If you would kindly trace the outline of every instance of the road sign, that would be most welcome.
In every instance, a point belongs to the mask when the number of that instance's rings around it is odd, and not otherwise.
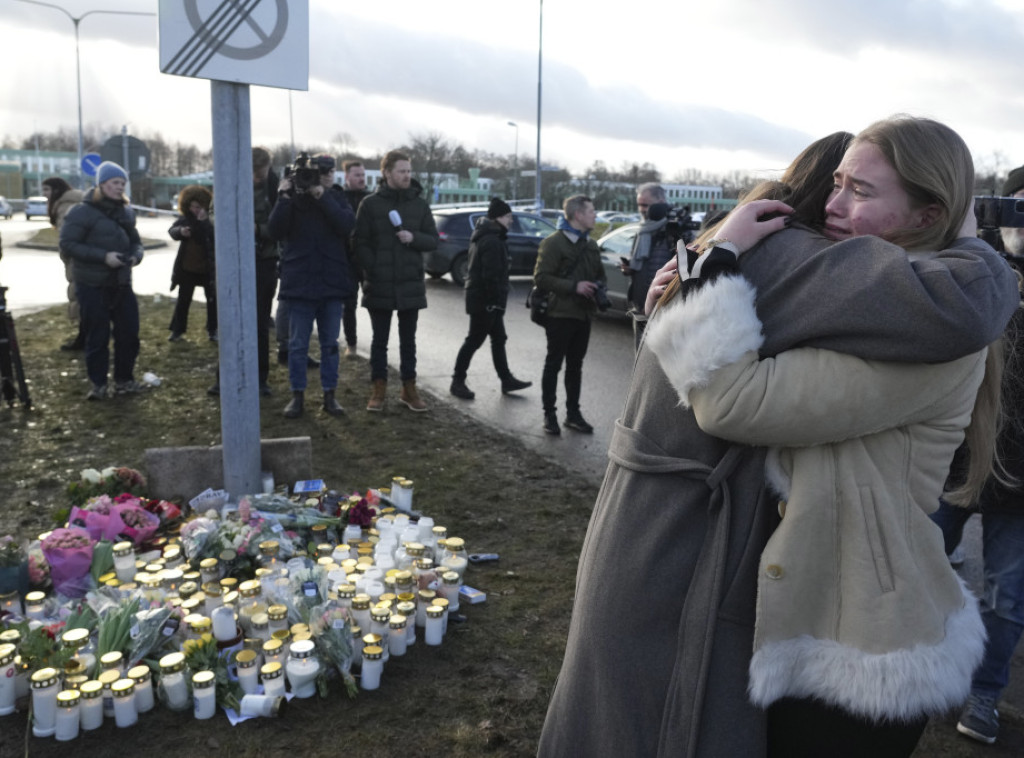
[[[102,161],[101,156],[97,153],[87,153],[82,157],[81,164],[81,169],[84,174],[88,176],[95,176],[98,167]]]
[[[309,23],[308,0],[159,0],[159,40],[161,72],[174,75],[302,90],[308,90],[309,46]]]

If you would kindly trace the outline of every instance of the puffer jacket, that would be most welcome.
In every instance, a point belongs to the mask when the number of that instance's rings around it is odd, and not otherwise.
[[[87,193],[82,203],[75,206],[67,213],[60,231],[60,250],[62,255],[71,259],[74,283],[93,286],[131,285],[131,268],[142,260],[144,251],[135,223],[135,216],[127,196],[120,202],[115,202],[103,196],[99,188],[94,188]],[[105,260],[108,252],[116,252],[132,258],[132,264],[115,269],[107,266]]]
[[[468,273],[465,285],[466,309],[467,314],[479,314],[485,312],[490,308],[505,309],[508,297],[510,261],[506,241],[508,230],[497,221],[485,217],[480,219],[472,234],[468,254]]]
[[[283,242],[280,267],[280,299],[308,300],[343,299],[354,291],[348,257],[347,242],[354,226],[354,215],[343,193],[331,189],[325,191],[318,200],[307,194],[292,197],[281,193],[270,216],[268,228],[271,237]]]
[[[781,522],[761,554],[758,577],[757,616],[749,689],[753,704],[765,707],[783,697],[812,697],[871,720],[905,720],[941,713],[963,702],[970,690],[971,674],[984,653],[985,636],[976,601],[947,563],[940,532],[927,516],[935,510],[952,456],[962,440],[985,369],[985,350],[942,364],[874,362],[826,350],[801,347],[760,361],[761,325],[754,310],[754,289],[741,277],[724,277],[665,309],[648,327],[647,342],[684,403],[691,404],[701,430],[729,441],[768,447],[767,480],[781,496]]]
[[[540,245],[534,271],[534,283],[539,289],[554,293],[553,301],[549,307],[548,314],[549,318],[571,318],[581,320],[589,319],[597,310],[596,302],[591,298],[576,294],[577,283],[581,281],[607,281],[597,244],[588,237],[560,229],[543,240]]]
[[[421,196],[422,188],[414,179],[408,189],[396,190],[382,182],[377,191],[363,200],[357,212],[354,239],[356,256],[364,277],[362,306],[369,309],[399,310],[420,309],[427,307],[423,253],[433,251],[438,245],[439,237],[430,207]],[[393,209],[400,214],[403,229],[413,234],[413,241],[408,245],[401,244],[396,235],[396,230],[388,215]]]

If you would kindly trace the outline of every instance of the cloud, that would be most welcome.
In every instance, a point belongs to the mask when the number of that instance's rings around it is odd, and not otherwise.
[[[483,37],[480,42],[398,29],[381,22],[348,17],[335,8],[322,12],[334,20],[315,24],[311,30],[311,70],[330,84],[346,86],[367,94],[388,95],[406,100],[413,115],[419,102],[437,103],[467,113],[528,122],[535,117],[537,65],[536,55],[494,46]],[[667,85],[664,98],[655,99],[632,87],[593,85],[579,69],[553,60],[543,65],[543,121],[546,127],[558,126],[589,136],[649,143],[660,146],[733,149],[737,146],[772,157],[792,157],[813,138],[806,132],[769,122],[756,116],[681,102]]]

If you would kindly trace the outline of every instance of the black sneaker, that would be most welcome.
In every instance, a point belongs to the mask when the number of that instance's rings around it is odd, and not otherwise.
[[[220,386],[218,382],[207,389],[207,394],[210,396],[220,396]]]
[[[135,394],[149,389],[148,385],[132,380],[115,383],[115,394],[120,395]]]
[[[503,394],[507,394],[528,388],[532,386],[532,382],[520,380],[511,375],[506,379],[502,380],[501,390]]]
[[[288,349],[279,349],[277,353],[277,361],[280,365],[287,366],[288,364]]]
[[[469,389],[464,380],[453,379],[450,386],[450,394],[464,400],[473,400],[475,397],[475,393]]]
[[[108,390],[107,385],[94,385],[87,394],[86,399],[90,401],[99,401],[107,399]]]
[[[960,715],[957,725],[957,731],[966,736],[985,744],[991,744],[995,742],[998,734],[999,727],[998,712],[995,708],[997,697],[972,693]]]
[[[208,338],[210,342],[215,342],[215,343],[219,341],[218,332],[216,331],[209,331],[208,334]]]
[[[543,429],[545,433],[552,435],[560,435],[560,428],[557,419],[556,413],[552,412],[544,414],[544,420]]]
[[[584,434],[592,434],[594,430],[592,426],[584,419],[579,411],[574,413],[568,414],[564,422],[564,426]]]
[[[169,335],[168,340],[170,342],[176,342],[181,341],[184,337],[184,333],[180,332],[173,332]]]
[[[79,335],[60,346],[60,350],[65,351],[80,351],[84,349],[84,338],[80,333]]]

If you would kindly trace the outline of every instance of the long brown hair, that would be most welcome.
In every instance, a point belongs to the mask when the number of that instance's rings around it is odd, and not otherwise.
[[[48,214],[52,225],[57,227],[56,202],[71,188],[67,181],[60,177],[50,177],[42,181],[42,184],[50,188],[50,195],[48,199]]]
[[[834,185],[833,174],[854,137],[850,132],[835,132],[812,143],[801,152],[788,167],[780,180],[761,182],[745,194],[738,205],[743,205],[755,200],[771,199],[785,202],[794,208],[793,219],[816,230],[823,228],[825,219],[825,206]],[[658,302],[658,308],[670,301],[680,289],[681,279],[677,276],[668,286]],[[695,242],[700,245],[713,238],[725,218],[703,231]]]

